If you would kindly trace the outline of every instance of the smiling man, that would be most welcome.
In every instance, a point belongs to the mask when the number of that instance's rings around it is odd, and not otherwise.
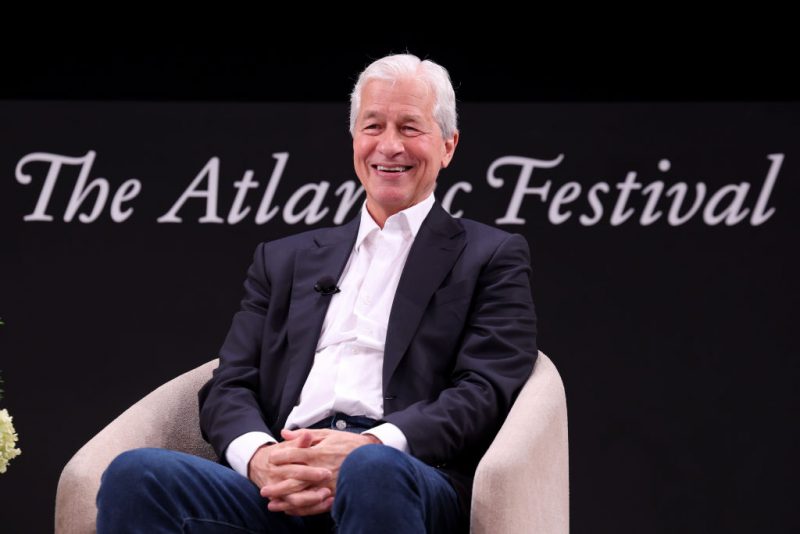
[[[106,470],[98,498],[98,532],[297,532],[382,533],[458,532],[468,530],[470,493],[475,467],[494,437],[536,359],[535,315],[531,296],[529,254],[525,239],[476,222],[451,218],[434,199],[438,171],[450,164],[459,141],[454,92],[445,68],[408,54],[379,58],[361,74],[351,96],[351,129],[355,170],[367,194],[359,216],[341,227],[316,230],[258,245],[245,282],[245,296],[220,352],[220,366],[199,394],[201,430],[222,459],[220,465],[174,451],[142,449],[121,454]]]

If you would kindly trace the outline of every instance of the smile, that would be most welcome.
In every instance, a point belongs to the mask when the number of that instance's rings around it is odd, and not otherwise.
[[[372,165],[372,167],[381,173],[387,173],[394,174],[401,173],[407,171],[413,167],[411,166],[390,166],[376,165]]]

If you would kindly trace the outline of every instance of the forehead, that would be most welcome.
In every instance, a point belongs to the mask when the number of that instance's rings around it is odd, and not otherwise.
[[[361,107],[359,114],[361,118],[392,116],[394,118],[401,118],[415,120],[432,120],[432,116],[434,96],[432,90],[421,80],[405,78],[396,81],[380,80],[371,80],[363,86],[361,94]]]

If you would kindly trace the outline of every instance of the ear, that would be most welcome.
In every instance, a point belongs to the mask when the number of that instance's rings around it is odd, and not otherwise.
[[[457,145],[459,140],[459,133],[460,132],[456,131],[451,139],[444,141],[445,151],[443,155],[442,159],[441,168],[447,168],[452,159]]]

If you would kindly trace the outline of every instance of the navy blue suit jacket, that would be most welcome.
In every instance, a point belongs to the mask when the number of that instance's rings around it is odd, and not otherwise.
[[[383,368],[384,421],[395,424],[405,435],[412,455],[448,474],[467,512],[475,467],[500,427],[519,390],[529,376],[536,357],[536,322],[530,287],[530,260],[526,239],[473,221],[452,218],[437,202],[426,217],[411,248],[393,302],[388,325]],[[277,437],[295,404],[312,366],[321,328],[331,298],[314,291],[315,282],[326,276],[339,279],[355,243],[360,220],[358,216],[344,226],[309,231],[258,245],[245,282],[245,294],[220,353],[220,366],[199,393],[201,433],[222,459],[229,442],[248,431],[263,431]]]

